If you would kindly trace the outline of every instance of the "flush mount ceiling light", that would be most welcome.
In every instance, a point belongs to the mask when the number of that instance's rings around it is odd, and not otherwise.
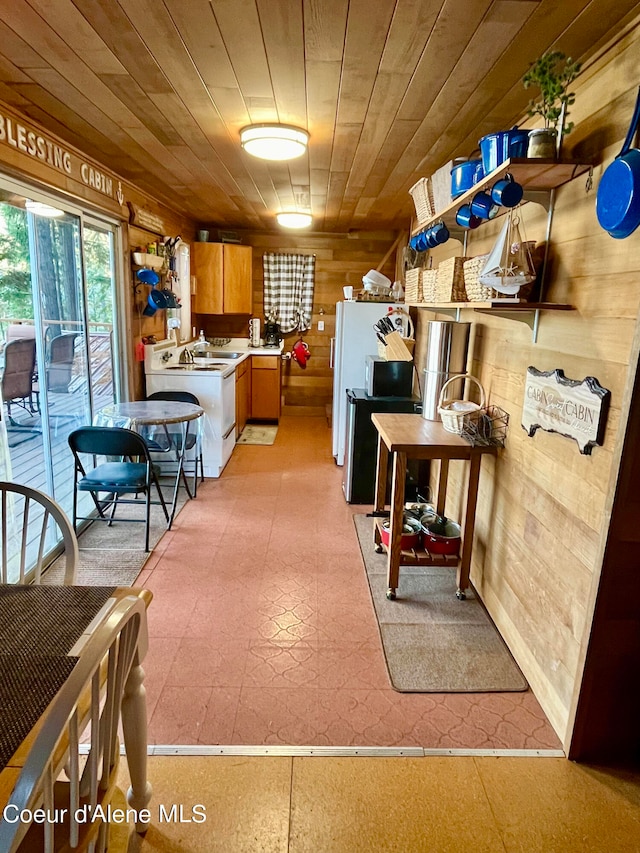
[[[64,215],[64,211],[44,203],[27,199],[25,202],[25,208],[33,214],[45,217],[54,218],[59,217]]]
[[[305,130],[291,126],[276,124],[258,124],[243,128],[240,132],[241,145],[248,153],[258,158],[277,161],[293,159],[300,156],[306,151],[309,135]]]
[[[276,217],[278,224],[284,227],[297,229],[309,227],[312,223],[312,216],[310,213],[292,212],[283,212],[276,214]]]

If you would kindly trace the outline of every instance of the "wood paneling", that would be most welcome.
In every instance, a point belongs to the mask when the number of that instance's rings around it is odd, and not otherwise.
[[[475,323],[469,370],[482,380],[491,403],[507,410],[511,417],[507,444],[493,464],[483,465],[477,522],[472,579],[558,733],[570,743],[572,717],[579,692],[614,491],[618,474],[620,433],[625,428],[629,389],[635,380],[638,312],[640,307],[640,258],[636,239],[613,240],[599,227],[594,213],[595,191],[586,192],[584,176],[560,188],[556,194],[547,298],[575,305],[575,312],[542,312],[537,343],[532,342],[530,330],[525,324],[494,315],[463,309],[461,319]],[[591,456],[580,455],[575,441],[539,430],[531,439],[520,425],[526,369],[530,364],[544,370],[559,368],[576,380],[592,374],[612,393],[603,447],[595,447]],[[636,80],[629,74],[621,80],[620,69],[629,69],[640,45],[640,33],[637,29],[599,59],[583,82],[576,85],[576,111],[592,139],[607,139],[607,148],[598,155],[599,173],[620,149],[636,96]],[[544,240],[547,212],[540,205],[527,204],[521,213],[528,239]],[[501,223],[494,222],[475,231],[469,241],[467,255],[480,254],[489,250]],[[612,556],[620,596],[635,583],[634,569]],[[426,324],[435,314],[420,308],[415,314],[418,327],[417,360],[424,359]],[[459,516],[463,484],[454,468],[452,479],[459,489],[451,495],[447,515]],[[622,643],[626,628],[611,607],[606,614]],[[627,644],[615,658],[622,661],[633,655],[637,667],[637,647]],[[594,659],[598,668],[604,666],[604,645]],[[576,130],[576,147],[583,148],[587,139]],[[618,677],[610,679],[620,697]]]
[[[406,229],[413,209],[407,188],[443,162],[471,151],[482,134],[510,126],[521,114],[530,96],[519,82],[530,61],[553,46],[589,61],[619,28],[628,27],[635,0],[476,0],[375,0],[164,0],[3,0],[0,27],[0,96],[152,196],[201,223],[258,231],[275,230],[276,211],[310,206],[316,230],[344,232],[356,228]],[[245,154],[239,146],[239,130],[249,122],[287,122],[310,130],[310,152],[292,163],[265,163]],[[577,104],[574,118],[583,119]]]

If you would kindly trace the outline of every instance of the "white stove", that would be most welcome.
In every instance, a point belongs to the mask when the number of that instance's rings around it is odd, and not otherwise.
[[[147,394],[163,391],[189,391],[197,396],[205,412],[203,443],[204,474],[208,477],[219,477],[230,457],[235,445],[235,366],[249,356],[250,352],[237,359],[203,359],[194,364],[180,364],[180,356],[185,347],[169,339],[158,343],[145,346],[145,369]]]

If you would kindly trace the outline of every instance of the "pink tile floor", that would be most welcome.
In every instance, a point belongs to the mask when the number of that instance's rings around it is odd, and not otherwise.
[[[149,560],[135,585],[151,589],[155,597],[149,609],[150,648],[145,662],[150,744],[370,746],[487,749],[557,749],[561,746],[532,692],[496,694],[400,694],[390,686],[352,515],[367,508],[347,506],[341,491],[342,469],[335,465],[331,452],[331,435],[324,418],[284,417],[273,446],[239,445],[220,479],[207,481],[199,490],[197,500],[188,502]]]

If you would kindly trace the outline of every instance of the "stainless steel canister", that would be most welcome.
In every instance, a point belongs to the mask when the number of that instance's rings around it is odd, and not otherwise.
[[[429,321],[425,368],[423,372],[423,417],[428,420],[439,420],[438,410],[438,402],[441,389],[445,382],[456,375],[465,373],[471,324],[452,321]],[[462,381],[458,390],[457,383],[452,383],[452,395],[462,397]]]

